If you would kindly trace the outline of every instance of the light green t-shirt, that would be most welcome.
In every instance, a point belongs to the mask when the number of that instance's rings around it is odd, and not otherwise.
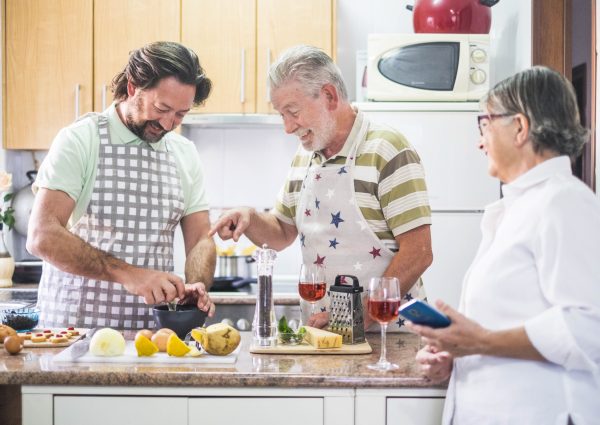
[[[69,227],[73,226],[86,211],[92,194],[97,172],[100,142],[96,118],[84,118],[62,129],[55,138],[38,172],[34,187],[34,192],[39,188],[64,191],[77,203],[69,220]],[[173,154],[179,172],[184,199],[184,216],[200,211],[208,210],[209,206],[206,197],[203,171],[198,152],[192,141],[174,132],[169,132],[159,142],[150,144],[155,151],[168,151]],[[119,118],[114,103],[107,110],[109,126],[110,140],[112,144],[121,144],[138,145],[145,143],[129,130]]]

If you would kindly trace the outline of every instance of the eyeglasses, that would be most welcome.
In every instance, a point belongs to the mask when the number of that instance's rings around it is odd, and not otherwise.
[[[485,114],[479,115],[477,116],[478,126],[480,133],[482,137],[484,132],[487,128],[492,120],[494,119],[513,116],[515,114],[504,113],[502,114]]]

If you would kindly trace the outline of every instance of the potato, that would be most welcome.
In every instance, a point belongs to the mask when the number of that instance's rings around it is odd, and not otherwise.
[[[228,355],[236,349],[240,343],[241,339],[240,333],[235,328],[223,323],[218,323],[205,327],[192,329],[191,334],[194,339],[201,344],[204,350],[210,354],[215,355]]]
[[[151,341],[155,343],[159,349],[160,352],[167,352],[167,342],[170,335],[174,333],[171,329],[165,328],[161,328],[151,337]]]
[[[9,336],[15,336],[18,334],[17,333],[14,329],[9,326],[0,324],[0,343],[4,343],[4,339]]]
[[[11,336],[7,336],[4,340],[4,347],[7,352],[12,355],[16,354],[20,352],[23,346],[22,340],[19,336],[15,335],[9,335]]]
[[[142,335],[149,339],[151,339],[153,335],[153,333],[151,330],[147,329],[141,329],[143,330],[139,330],[136,334],[135,338],[136,340],[139,335]]]

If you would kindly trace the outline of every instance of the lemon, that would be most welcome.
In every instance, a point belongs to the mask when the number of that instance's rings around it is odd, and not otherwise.
[[[191,349],[187,344],[183,341],[174,333],[169,336],[167,343],[167,354],[171,356],[181,357],[187,354]]]
[[[195,328],[191,330],[191,335],[194,340],[198,342],[202,345],[204,344],[204,338],[206,335],[206,328],[202,327],[203,328]]]
[[[192,346],[191,348],[190,346],[190,351],[185,355],[188,357],[198,357],[202,355],[201,351],[197,349],[198,348]]]
[[[158,346],[154,343],[146,336],[142,334],[138,334],[135,339],[135,346],[137,353],[139,357],[150,356],[154,355],[155,353],[159,351]]]

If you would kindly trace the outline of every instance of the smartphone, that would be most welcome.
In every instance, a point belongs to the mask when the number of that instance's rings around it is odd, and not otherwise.
[[[413,299],[399,308],[399,314],[414,323],[420,325],[428,326],[434,328],[441,328],[449,326],[451,322],[447,316],[425,302],[417,299]]]

